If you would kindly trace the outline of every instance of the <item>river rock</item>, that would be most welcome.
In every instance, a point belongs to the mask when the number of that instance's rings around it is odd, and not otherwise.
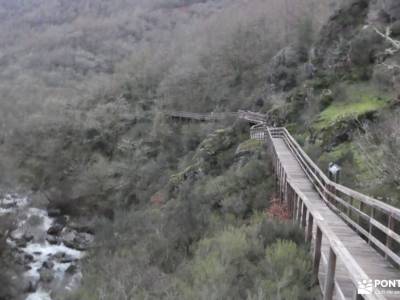
[[[24,239],[28,242],[32,241],[34,239],[34,235],[30,233],[26,233],[23,235],[23,239]]]
[[[47,230],[47,234],[52,235],[59,235],[63,229],[64,227],[64,225],[60,223],[56,223],[54,224]]]
[[[28,238],[28,239],[23,236],[22,238],[16,239],[14,241],[16,245],[18,248],[22,248],[26,247],[28,243],[31,239]]]
[[[54,263],[51,261],[46,261],[42,264],[42,268],[48,269],[52,269],[54,267]]]
[[[47,241],[52,245],[56,245],[60,244],[60,240],[57,236],[53,235],[48,235],[46,238]]]
[[[22,287],[23,291],[26,293],[32,293],[36,292],[38,286],[38,282],[34,282],[31,280],[24,280]]]
[[[54,218],[54,223],[57,223],[63,225],[64,227],[66,226],[69,219],[69,217],[64,215],[57,217]]]
[[[55,218],[56,217],[60,217],[61,215],[61,210],[59,209],[51,208],[53,209],[48,209],[47,212],[49,217]]]
[[[32,255],[23,253],[18,253],[16,256],[16,262],[21,265],[26,265],[28,264],[34,260],[34,257]]]
[[[71,230],[66,230],[63,235],[62,238],[63,243],[68,247],[78,250],[86,250],[90,245],[93,241],[93,235],[83,232],[78,233],[78,232]]]
[[[25,271],[28,271],[32,269],[33,268],[29,265],[25,265],[24,268]]]
[[[72,264],[67,268],[66,273],[66,274],[71,275],[71,276],[77,273],[78,269],[78,267],[74,264]]]
[[[58,252],[52,256],[51,259],[52,260],[53,260],[60,263],[71,263],[77,260],[76,258],[63,252]]]
[[[52,256],[52,259],[55,259],[56,261],[60,261],[61,259],[65,257],[66,254],[63,252],[58,252]]]
[[[70,255],[65,254],[63,258],[59,261],[62,263],[69,263],[73,262],[77,260],[76,258]]]
[[[78,232],[87,233],[93,235],[95,234],[95,230],[94,225],[86,223],[87,224],[82,224],[77,222],[71,221],[70,223],[69,221],[68,227],[72,228],[73,229]]]
[[[40,277],[40,281],[45,282],[43,283],[48,283],[52,281],[54,279],[54,275],[53,271],[47,268],[43,268],[43,266],[39,271]]]
[[[64,240],[65,245],[68,247],[79,250],[85,250],[89,247],[93,240],[93,236],[87,233],[79,233],[75,235],[75,237],[71,240]]]

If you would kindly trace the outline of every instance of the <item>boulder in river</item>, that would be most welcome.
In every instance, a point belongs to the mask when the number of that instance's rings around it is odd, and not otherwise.
[[[84,251],[82,250],[87,250],[90,245],[93,241],[94,237],[91,234],[83,232],[78,233],[78,232],[70,230],[71,231],[65,232],[65,233],[62,237],[62,241],[66,246],[74,249]]]
[[[38,282],[35,282],[31,280],[24,280],[24,282],[22,284],[22,288],[25,293],[33,293],[37,290],[38,284]]]
[[[62,214],[60,209],[50,208],[52,209],[49,209],[47,210],[48,216],[53,218],[58,217],[60,217]]]
[[[47,242],[49,242],[49,244],[53,245],[57,245],[61,243],[59,238],[57,236],[53,235],[48,235],[46,238]]]
[[[18,248],[22,248],[26,247],[29,241],[30,240],[28,240],[23,237],[22,238],[14,240],[15,244]]]
[[[70,255],[68,255],[66,254],[60,261],[60,263],[69,263],[73,262],[77,260],[76,258]]]
[[[16,262],[21,265],[26,265],[28,264],[34,260],[34,257],[32,255],[23,253],[18,253],[16,256]]]
[[[41,267],[43,268],[39,269],[40,279],[41,282],[47,283],[51,282],[54,278],[54,272],[51,270],[47,268]]]
[[[60,223],[56,223],[54,224],[47,230],[47,234],[52,235],[59,235],[63,229],[64,227],[64,225]]]
[[[87,221],[85,224],[72,221],[68,223],[68,227],[69,227],[73,229],[78,232],[87,233],[94,235],[95,233],[95,228],[93,224],[89,224]]]
[[[45,261],[42,265],[43,268],[48,269],[52,269],[54,267],[54,263],[51,261]]]
[[[52,256],[51,259],[52,260],[62,264],[67,263],[71,263],[77,260],[77,258],[72,255],[67,254],[63,252],[58,252]]]
[[[71,275],[73,275],[77,273],[78,269],[78,268],[75,264],[71,264],[66,270],[66,272],[65,270],[66,274]]]

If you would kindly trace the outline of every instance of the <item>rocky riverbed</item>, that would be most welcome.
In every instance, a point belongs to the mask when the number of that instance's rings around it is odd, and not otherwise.
[[[24,270],[22,278],[13,278],[23,284],[25,293],[24,300],[50,300],[52,296],[70,292],[78,287],[82,277],[80,261],[85,255],[85,251],[90,247],[94,238],[92,229],[87,226],[82,226],[72,222],[68,216],[62,215],[60,211],[34,207],[29,198],[14,194],[8,194],[0,198],[0,218],[7,214],[12,214],[15,221],[15,227],[8,237],[7,243],[13,250],[15,260]]]

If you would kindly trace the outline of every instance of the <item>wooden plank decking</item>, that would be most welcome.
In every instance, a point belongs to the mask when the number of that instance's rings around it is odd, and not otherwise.
[[[374,279],[400,279],[400,272],[390,265],[390,263],[381,256],[359,236],[338,216],[327,206],[318,194],[296,159],[282,138],[274,138],[273,143],[280,161],[288,177],[292,178],[292,184],[296,185],[298,189],[304,193],[315,210],[319,211],[321,216],[351,254],[358,265],[362,268],[369,278]],[[335,288],[334,299],[355,299],[355,293],[356,289],[346,268],[343,261],[338,258],[335,280]],[[322,239],[322,257],[319,275],[321,286],[324,286],[326,267],[330,247],[325,239]],[[388,295],[385,299],[400,299],[400,295]],[[313,228],[313,236],[316,234],[315,228]]]

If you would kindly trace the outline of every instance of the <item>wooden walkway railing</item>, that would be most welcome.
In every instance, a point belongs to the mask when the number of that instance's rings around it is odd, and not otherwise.
[[[319,280],[324,300],[339,299],[400,299],[400,288],[397,295],[372,293],[365,295],[357,295],[357,287],[360,281],[379,280],[400,280],[400,210],[392,206],[331,181],[308,156],[285,128],[271,128],[266,125],[266,116],[261,114],[241,111],[236,113],[237,117],[255,124],[250,131],[251,139],[265,140],[271,152],[275,171],[280,199],[287,204],[292,217],[304,230],[307,241],[312,245],[315,274]]]
[[[241,119],[246,120],[255,124],[260,124],[266,122],[266,115],[259,113],[252,112],[248,111],[239,110],[238,112],[222,112],[200,113],[196,113],[177,111],[164,111],[163,113],[168,116],[172,118],[183,119],[198,121],[213,121],[222,120],[231,117],[235,117]]]
[[[164,111],[163,114],[171,118],[182,119],[197,121],[216,121],[225,119],[231,117],[238,117],[238,113],[233,112],[225,113],[219,113],[215,112],[209,113],[193,113],[189,112],[173,111]]]
[[[274,164],[278,179],[280,198],[287,203],[292,216],[304,228],[307,240],[313,244],[314,254],[314,271],[318,277],[321,255],[322,238],[324,238],[328,248],[326,272],[322,289],[324,299],[332,299],[336,288],[336,298],[345,299],[352,295],[358,299],[400,299],[400,295],[357,295],[356,291],[360,280],[395,280],[400,279],[400,272],[391,266],[391,262],[399,267],[400,260],[398,250],[400,245],[399,222],[400,210],[396,208],[357,192],[329,180],[308,156],[285,128],[268,128],[259,126],[252,129],[251,136],[260,136],[267,141],[272,153]],[[282,162],[282,156],[276,146],[276,140],[281,140],[286,146],[321,199],[331,210],[321,214],[321,209],[316,209],[316,205],[310,199],[316,196],[306,195],[302,190],[301,174],[290,172],[295,164]],[[350,240],[343,238],[349,236],[349,231],[343,230],[337,220],[328,212],[333,212],[351,228],[354,236],[350,236]],[[341,267],[345,267],[347,274],[340,274],[340,280],[335,275],[337,260],[341,261]],[[345,281],[346,277],[352,282],[352,286],[340,286],[339,281]],[[378,261],[379,265],[373,266],[368,260]],[[365,240],[364,244],[357,241],[360,236]],[[379,253],[388,260],[379,259]],[[359,242],[358,248],[351,246]],[[369,248],[367,252],[362,247]],[[259,132],[264,131],[264,136]]]
[[[268,128],[266,138],[273,137],[278,137],[283,139],[297,159],[306,175],[327,205],[350,225],[356,231],[367,240],[369,244],[376,246],[377,249],[381,251],[386,258],[390,258],[397,266],[400,266],[400,258],[399,254],[400,246],[400,210],[392,206],[331,181],[308,156],[285,128]],[[383,236],[384,241],[381,241]]]

